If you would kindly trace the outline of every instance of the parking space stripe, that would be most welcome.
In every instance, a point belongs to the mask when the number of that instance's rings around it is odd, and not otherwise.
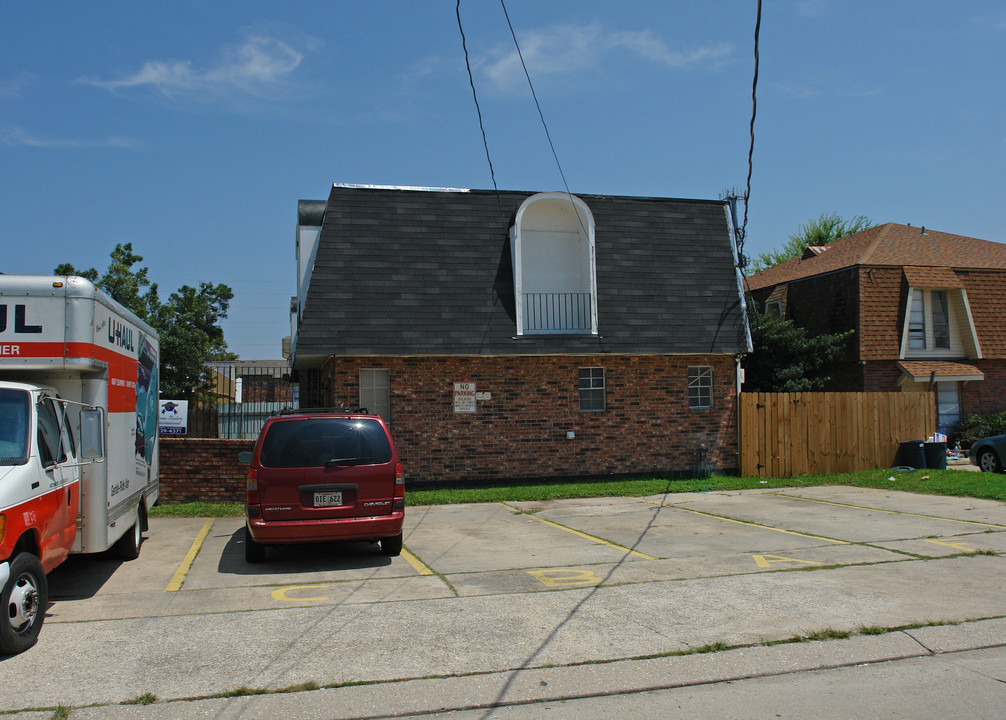
[[[771,493],[774,495],[784,498],[837,506],[888,514],[898,515],[966,524],[1001,529],[1006,529],[1006,525],[938,516],[932,515],[912,513],[851,504],[790,495],[782,493]]]
[[[749,521],[741,520],[724,516],[682,507],[677,505],[671,505],[655,501],[648,500],[646,501],[660,506],[715,519],[749,526],[781,533],[839,544],[853,544],[848,541],[779,528]]]
[[[200,550],[202,545],[214,522],[212,518],[207,520],[198,534],[185,557],[169,583],[163,592],[177,592],[181,587],[187,574]]]
[[[621,551],[646,560],[656,560],[657,558],[603,539],[536,516],[535,514],[526,513],[515,507],[503,502],[495,503],[510,510],[534,520],[605,546]]]
[[[401,557],[407,561],[417,572],[421,576],[427,576],[434,575],[434,571],[417,557],[406,549],[404,547],[401,552]]]

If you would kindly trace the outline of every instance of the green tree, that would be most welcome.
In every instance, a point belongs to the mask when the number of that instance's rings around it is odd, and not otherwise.
[[[117,245],[110,255],[112,261],[102,275],[94,268],[79,270],[69,263],[60,264],[54,270],[55,275],[76,275],[91,280],[96,286],[156,329],[160,337],[161,396],[174,399],[192,400],[207,399],[210,391],[210,373],[206,365],[209,361],[238,359],[236,355],[228,351],[220,321],[226,318],[233,292],[227,285],[202,282],[198,289],[184,285],[163,303],[159,300],[158,285],[149,281],[147,267],[133,268],[144,259],[134,252],[131,243]]]
[[[145,266],[133,271],[133,266],[144,259],[133,252],[131,243],[117,244],[110,255],[111,261],[105,272],[99,276],[98,271],[93,267],[86,270],[79,270],[69,263],[60,264],[54,270],[55,275],[76,275],[94,282],[97,287],[142,319],[149,322],[160,306],[157,285],[150,282],[148,278],[148,270]]]
[[[228,351],[223,332],[217,323],[227,316],[229,301],[234,297],[231,289],[225,285],[202,282],[198,289],[186,285],[170,295],[166,303],[160,306],[155,324],[161,336],[161,392],[164,397],[192,400],[209,392],[210,374],[206,365],[208,361],[235,360],[238,356]]]
[[[752,272],[759,272],[773,266],[802,255],[807,247],[828,245],[838,239],[873,227],[871,222],[866,216],[857,216],[848,221],[835,213],[823,213],[816,219],[810,220],[802,226],[798,232],[790,235],[788,241],[779,249],[759,254],[752,267]]]
[[[830,364],[843,358],[849,337],[853,334],[853,330],[832,334],[826,333],[809,338],[806,329],[797,327],[792,322],[773,315],[764,315],[755,318],[752,330],[753,352],[744,361],[745,375],[744,390],[752,392],[796,392],[822,390],[830,378],[827,374]]]

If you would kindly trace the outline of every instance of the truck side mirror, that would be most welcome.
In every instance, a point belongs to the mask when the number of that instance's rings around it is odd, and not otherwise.
[[[103,410],[99,408],[82,408],[80,414],[81,456],[83,460],[100,461],[104,460],[103,431]]]
[[[251,463],[253,458],[253,453],[250,451],[243,451],[238,454],[237,458],[239,462],[244,463]]]

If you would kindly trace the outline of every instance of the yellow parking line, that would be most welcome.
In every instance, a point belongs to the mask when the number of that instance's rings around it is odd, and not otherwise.
[[[433,575],[434,571],[416,556],[406,549],[404,547],[401,552],[401,556],[415,569],[420,576],[426,576]]]
[[[855,509],[864,510],[881,513],[899,515],[952,522],[995,528],[1006,529],[1006,525],[951,518],[940,516],[911,513],[900,511],[889,510],[871,507],[803,497],[790,495],[782,493],[771,493],[777,496],[786,498]]]
[[[683,507],[676,505],[670,505],[656,501],[646,500],[648,502],[665,507],[719,520],[730,522],[773,531],[781,533],[839,544],[853,544],[847,541],[773,527],[753,522],[736,519]]]
[[[163,592],[175,592],[180,589],[185,578],[201,548],[201,546],[209,532],[214,522],[212,518],[207,520],[197,536],[185,557],[169,583]]]
[[[532,514],[526,513],[515,507],[503,502],[495,503],[510,510],[542,523],[592,541],[593,542],[618,550],[646,560],[656,560],[657,558],[603,539],[568,527],[536,516]]]

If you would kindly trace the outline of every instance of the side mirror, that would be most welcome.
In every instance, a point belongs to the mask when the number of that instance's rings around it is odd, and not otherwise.
[[[103,427],[104,429],[103,412],[102,408],[82,408],[80,414],[80,420],[81,456],[83,460],[102,461],[104,458]]]
[[[251,464],[253,457],[253,453],[250,451],[243,451],[238,454],[237,458],[239,462]]]

